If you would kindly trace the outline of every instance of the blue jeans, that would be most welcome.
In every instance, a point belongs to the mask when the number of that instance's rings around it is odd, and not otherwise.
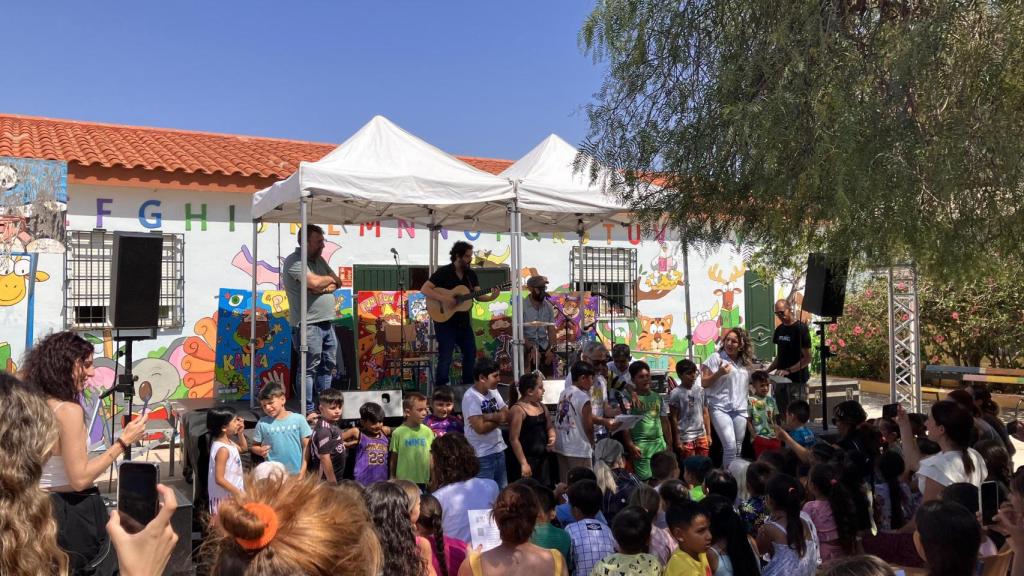
[[[476,379],[474,374],[476,355],[475,337],[469,324],[458,324],[454,319],[447,322],[434,324],[435,334],[438,346],[438,358],[434,383],[435,387],[444,386],[449,384],[452,359],[455,347],[458,347],[462,355],[462,383],[472,385]]]
[[[307,337],[306,376],[305,383],[306,399],[305,414],[315,411],[316,401],[320,392],[331,387],[333,374],[337,367],[338,342],[331,321],[307,324]],[[300,326],[295,326],[292,333],[294,350],[300,351]],[[298,386],[298,378],[296,378],[295,396],[301,396],[301,390]]]
[[[479,463],[479,471],[476,478],[485,478],[494,480],[502,490],[507,484],[507,477],[505,456],[504,452],[501,452],[477,458]]]

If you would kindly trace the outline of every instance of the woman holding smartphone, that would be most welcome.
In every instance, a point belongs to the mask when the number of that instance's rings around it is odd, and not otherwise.
[[[704,389],[712,423],[721,444],[723,455],[720,467],[726,469],[739,455],[747,425],[750,369],[754,357],[749,337],[743,328],[736,327],[728,329],[723,335],[721,348],[701,365],[702,384]]]
[[[94,347],[74,332],[65,331],[49,335],[35,345],[27,355],[21,375],[28,383],[37,387],[43,394],[57,424],[58,439],[43,467],[40,487],[50,492],[54,516],[58,526],[58,543],[68,554],[73,574],[86,571],[99,575],[117,572],[117,561],[104,527],[109,519],[106,508],[95,482],[127,448],[144,434],[147,417],[143,416],[128,423],[116,441],[104,452],[89,459],[85,414],[79,401],[87,381],[94,373],[93,363]]]

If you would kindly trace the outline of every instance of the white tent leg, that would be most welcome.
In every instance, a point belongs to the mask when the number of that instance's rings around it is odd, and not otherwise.
[[[308,352],[307,329],[307,292],[308,288],[307,275],[302,273],[300,291],[300,352],[299,356],[300,366],[299,374],[300,390],[300,408],[305,416],[307,396],[306,383],[307,374],[306,363]],[[300,202],[300,218],[301,222],[300,237],[300,253],[304,271],[308,272],[308,260],[307,256],[308,244],[307,226],[308,222],[308,200],[307,196],[302,196]]]
[[[512,256],[512,269],[510,273],[510,279],[512,283],[510,287],[512,315],[512,352],[513,374],[514,379],[518,379],[519,375],[524,371],[520,352],[521,342],[519,335],[520,330],[521,310],[522,306],[520,284],[517,277],[520,266],[519,261],[520,257],[517,244],[518,232],[517,222],[518,208],[518,203],[514,199],[509,206],[509,221],[510,245]]]
[[[518,329],[516,334],[519,344],[516,350],[519,358],[520,365],[525,368],[524,355],[525,336],[523,322],[524,324],[524,313],[522,293],[521,271],[523,266],[522,257],[522,213],[517,206],[516,223],[517,233],[514,240],[516,245],[516,251],[519,256],[518,260],[518,264],[513,276],[513,280],[518,288],[520,306],[517,314],[518,324]]]
[[[250,364],[250,409],[254,409],[256,404],[257,387],[256,384],[256,353],[255,349],[256,333],[257,303],[257,289],[258,233],[260,224],[260,220],[252,220],[253,233],[252,246],[252,283],[250,319],[250,338],[249,342]]]

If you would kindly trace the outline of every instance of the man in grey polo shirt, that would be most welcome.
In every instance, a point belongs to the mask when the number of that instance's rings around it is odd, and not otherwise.
[[[524,299],[523,312],[524,323],[535,322],[549,323],[545,326],[524,327],[524,335],[526,342],[526,357],[528,366],[532,369],[538,369],[533,363],[535,349],[540,364],[539,368],[545,376],[551,376],[553,372],[553,364],[555,359],[554,350],[552,346],[556,341],[554,322],[555,314],[553,306],[547,299],[546,289],[548,282],[544,276],[535,275],[530,277],[527,282],[529,293]]]
[[[298,351],[300,346],[301,274],[307,274],[307,346],[305,391],[306,397],[305,413],[307,418],[315,414],[316,399],[321,391],[330,388],[333,374],[337,368],[338,342],[331,323],[335,316],[335,300],[333,293],[342,283],[321,255],[325,243],[323,231],[318,225],[308,225],[305,231],[300,229],[298,235],[307,232],[307,258],[305,264],[300,256],[301,244],[284,262],[283,282],[289,303],[289,318],[292,326],[293,346]],[[297,381],[296,394],[301,394]]]

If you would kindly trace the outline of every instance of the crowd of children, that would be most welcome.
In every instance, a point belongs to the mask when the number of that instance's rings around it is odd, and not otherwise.
[[[287,472],[361,490],[382,546],[385,575],[475,574],[501,555],[481,556],[471,548],[469,510],[494,509],[509,549],[528,545],[520,536],[523,510],[535,510],[527,551],[551,550],[531,560],[575,576],[703,576],[760,575],[810,576],[870,551],[893,564],[928,565],[932,574],[970,575],[938,570],[927,554],[931,547],[922,518],[937,506],[974,513],[983,481],[998,481],[1002,500],[1024,489],[1024,481],[1010,474],[1009,456],[999,434],[977,442],[980,418],[955,399],[936,403],[927,416],[907,414],[871,421],[857,402],[843,402],[833,410],[838,436],[818,439],[808,427],[811,407],[802,400],[790,401],[781,414],[771,394],[770,375],[759,370],[751,372],[747,431],[753,458],[714,461],[710,455],[713,433],[697,365],[685,359],[675,365],[679,383],[666,397],[651,390],[650,366],[640,360],[624,366],[615,358],[618,403],[592,393],[597,383],[608,394],[601,370],[584,360],[576,363],[553,415],[543,406],[544,380],[531,373],[520,379],[518,400],[510,408],[497,392],[498,366],[484,359],[476,364],[476,381],[461,400],[461,419],[451,387],[440,388],[429,398],[414,391],[403,396],[404,422],[392,430],[385,426],[382,406],[370,402],[360,406],[358,427],[340,428],[344,394],[330,389],[319,395],[319,418],[312,425],[284,408],[284,390],[268,385],[258,393],[264,412],[247,447],[241,419],[221,406],[208,412],[210,439],[210,513],[215,517],[222,502],[244,491],[240,453],[247,451],[284,467]],[[978,545],[969,554],[974,560],[997,553],[1006,537],[978,523]],[[860,565],[876,565],[876,560],[865,556]],[[486,573],[503,574],[499,563]]]

